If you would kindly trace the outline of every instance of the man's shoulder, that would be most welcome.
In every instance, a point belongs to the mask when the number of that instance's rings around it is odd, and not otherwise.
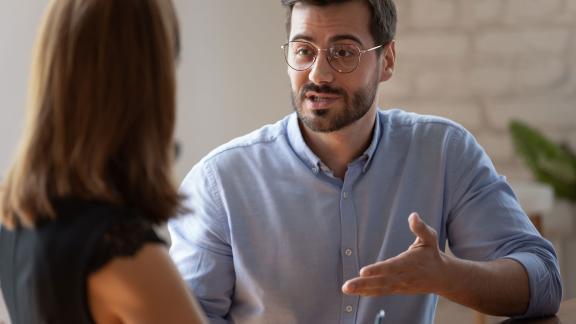
[[[386,129],[393,130],[407,130],[411,132],[416,131],[442,133],[455,133],[461,135],[468,133],[468,131],[461,125],[456,122],[446,118],[438,116],[421,114],[406,111],[398,109],[379,110],[381,123]]]
[[[265,125],[260,128],[242,136],[235,138],[224,144],[216,148],[206,155],[201,161],[201,163],[206,163],[215,159],[226,157],[243,156],[260,149],[269,148],[274,149],[274,146],[278,144],[279,140],[286,137],[286,126],[288,122],[289,116],[288,116],[272,124]]]

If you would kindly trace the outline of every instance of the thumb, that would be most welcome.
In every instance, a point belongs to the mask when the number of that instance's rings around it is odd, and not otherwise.
[[[436,231],[425,223],[418,214],[414,212],[409,216],[408,220],[410,229],[417,237],[413,245],[414,246],[420,245],[433,246],[437,245],[437,236]]]

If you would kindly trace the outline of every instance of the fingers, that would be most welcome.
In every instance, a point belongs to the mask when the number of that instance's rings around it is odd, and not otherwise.
[[[408,283],[412,280],[404,280],[400,277],[395,276],[387,277],[389,276],[375,275],[377,276],[363,277],[359,277],[348,280],[342,287],[342,292],[346,294],[368,296],[380,296],[398,293],[412,293],[416,287],[410,287]]]
[[[425,223],[418,214],[414,212],[410,215],[408,219],[410,230],[415,234],[417,238],[413,245],[425,245],[430,246],[437,245],[437,236],[436,231]]]
[[[361,277],[382,276],[386,275],[390,275],[400,270],[401,271],[403,266],[401,258],[401,255],[389,258],[383,261],[376,262],[376,263],[364,266],[360,271],[359,274]]]
[[[347,281],[342,287],[342,292],[346,294],[350,294],[368,296],[383,295],[389,293],[386,287],[385,277],[361,277],[352,279]]]
[[[348,280],[342,287],[342,292],[349,294],[356,294],[368,296],[379,295],[389,292],[390,278],[398,278],[399,272],[403,271],[402,261],[395,257],[377,263],[365,266],[360,270],[359,277]]]

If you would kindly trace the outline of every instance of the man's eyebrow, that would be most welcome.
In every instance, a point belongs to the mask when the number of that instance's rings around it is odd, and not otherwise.
[[[334,43],[340,41],[346,40],[350,40],[360,45],[363,45],[362,41],[357,37],[353,35],[349,34],[342,34],[340,35],[336,35],[332,37],[329,39],[330,43]],[[307,41],[313,43],[314,43],[314,38],[310,36],[302,34],[295,34],[291,39],[291,41],[300,40]]]
[[[341,35],[337,35],[330,38],[330,42],[332,43],[344,40],[351,40],[357,43],[358,44],[363,45],[362,41],[357,37],[353,35],[349,34],[343,34]]]
[[[312,37],[302,34],[296,34],[289,40],[291,41],[298,40],[302,40],[310,42],[314,42],[314,39]]]

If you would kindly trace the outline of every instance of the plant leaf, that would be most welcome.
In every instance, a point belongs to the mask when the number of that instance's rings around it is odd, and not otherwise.
[[[537,180],[551,185],[554,189],[557,197],[564,198],[572,201],[576,201],[576,156],[570,148],[566,146],[554,143],[537,130],[519,121],[512,121],[509,126],[514,145],[516,150],[526,163],[533,173]]]

